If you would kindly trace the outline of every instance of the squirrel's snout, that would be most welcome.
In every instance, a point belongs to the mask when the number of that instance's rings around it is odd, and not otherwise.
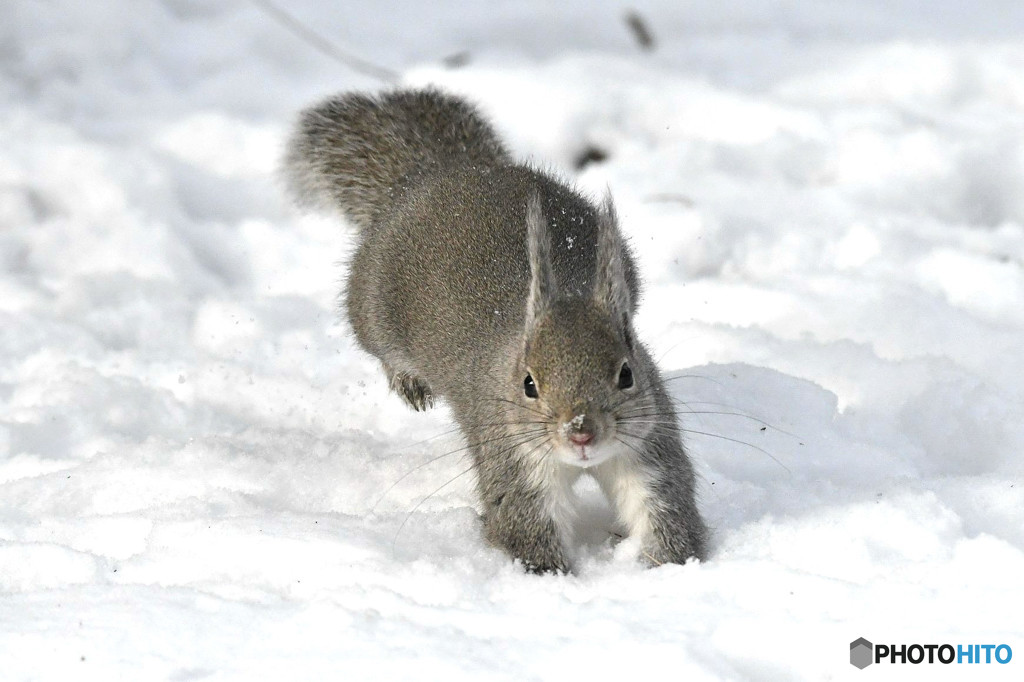
[[[571,418],[564,421],[562,429],[563,437],[571,444],[576,447],[591,445],[596,440],[599,430],[599,426],[593,417],[585,413],[579,413]]]
[[[589,412],[577,414],[561,423],[561,445],[558,449],[558,456],[562,462],[571,466],[587,468],[599,464],[615,454],[616,450],[609,446],[602,414]]]

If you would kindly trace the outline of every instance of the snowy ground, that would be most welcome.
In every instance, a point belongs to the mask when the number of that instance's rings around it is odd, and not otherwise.
[[[465,472],[460,443],[443,410],[417,416],[388,393],[375,363],[356,349],[333,308],[349,237],[331,219],[297,216],[272,179],[282,137],[298,108],[333,91],[378,86],[299,41],[248,1],[8,1],[0,25],[0,671],[2,680],[515,679],[851,679],[892,676],[1019,680],[1024,651],[1024,6],[1019,2],[637,2],[659,43],[651,54],[636,48],[616,3],[337,3],[293,2],[288,9],[356,54],[398,70],[407,84],[437,83],[478,100],[520,155],[555,164],[586,189],[611,187],[648,281],[639,326],[692,413],[682,420],[701,478],[702,507],[716,534],[707,563],[647,570],[616,557],[601,528],[609,512],[592,496],[595,533],[577,576],[529,576],[480,540],[471,475]],[[1007,643],[1016,655],[1008,665],[852,668],[848,644],[861,635],[876,643]],[[609,156],[577,173],[572,161],[591,145]],[[452,69],[443,60],[462,52],[469,64]]]

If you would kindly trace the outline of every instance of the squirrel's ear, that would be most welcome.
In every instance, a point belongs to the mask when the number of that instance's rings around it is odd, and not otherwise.
[[[597,226],[597,257],[594,296],[598,302],[606,306],[614,317],[621,319],[625,322],[629,320],[632,310],[631,293],[626,279],[624,247],[617,225],[617,220],[610,192],[606,196],[598,213]]]
[[[551,262],[551,251],[547,220],[543,214],[541,206],[541,200],[538,192],[533,192],[527,202],[527,243],[530,272],[530,285],[527,303],[526,328],[530,329],[548,306],[555,293],[555,282]]]

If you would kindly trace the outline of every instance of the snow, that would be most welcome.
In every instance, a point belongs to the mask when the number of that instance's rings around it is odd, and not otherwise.
[[[335,91],[380,85],[321,55],[247,1],[90,2],[11,0],[0,23],[0,548],[0,669],[4,680],[504,679],[627,678],[659,674],[681,679],[837,679],[861,675],[965,677],[959,665],[851,667],[847,646],[861,635],[876,643],[1010,644],[1014,661],[970,669],[971,677],[1011,679],[1024,656],[1024,160],[1024,4],[995,1],[634,3],[658,42],[650,54],[633,44],[617,2],[600,2],[288,4],[288,10],[358,56],[398,70],[405,85],[437,84],[478,101],[519,155],[552,166],[596,197],[609,186],[647,282],[638,325],[670,380],[700,479],[701,506],[715,534],[707,563],[643,569],[608,540],[609,510],[592,487],[585,490],[589,540],[576,575],[533,577],[481,540],[471,470],[446,411],[415,414],[389,393],[376,363],[357,349],[335,307],[351,235],[331,217],[302,216],[291,208],[274,175],[283,137],[298,108]],[[608,158],[575,171],[572,161],[592,145]],[[444,58],[468,53],[468,65],[447,68]]]

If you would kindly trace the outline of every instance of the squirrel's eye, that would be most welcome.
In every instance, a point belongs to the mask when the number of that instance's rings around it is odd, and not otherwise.
[[[632,371],[626,362],[624,362],[621,367],[618,379],[618,389],[626,389],[631,388],[634,384],[634,380]]]
[[[538,393],[536,385],[532,376],[528,373],[524,381],[524,389],[525,395],[529,398],[534,399],[538,398]]]

